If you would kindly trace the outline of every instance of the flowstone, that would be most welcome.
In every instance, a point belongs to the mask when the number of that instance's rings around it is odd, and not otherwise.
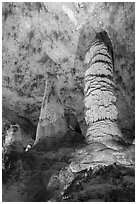
[[[48,142],[46,143],[52,143],[52,140],[59,139],[64,136],[67,131],[67,126],[66,121],[64,115],[64,110],[62,102],[60,96],[59,83],[57,77],[55,73],[48,73],[48,76],[46,82],[45,92],[42,104],[41,111],[37,128],[35,144],[39,143],[37,142],[44,139]]]

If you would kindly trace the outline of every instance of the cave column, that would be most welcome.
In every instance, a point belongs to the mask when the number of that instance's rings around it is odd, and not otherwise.
[[[90,48],[87,52],[85,56],[85,60],[88,65],[88,67],[85,73],[85,86],[84,90],[85,98],[84,103],[85,101],[85,116],[86,122],[88,126],[86,137],[87,143],[100,142],[110,147],[115,147],[111,144],[116,141],[120,141],[122,137],[122,134],[119,128],[118,129],[117,118],[118,112],[115,104],[116,102],[116,97],[114,94],[113,68],[113,52],[111,42],[106,32],[104,31],[97,34],[93,42],[91,43]]]

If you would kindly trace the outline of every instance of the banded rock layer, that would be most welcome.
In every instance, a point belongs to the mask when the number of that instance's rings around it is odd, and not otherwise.
[[[85,57],[86,62],[88,62],[88,68],[85,74],[85,90],[84,88],[85,95],[85,99],[86,115],[85,117],[88,127],[89,125],[86,136],[88,143],[96,142],[100,142],[105,144],[109,147],[117,148],[117,145],[112,145],[107,141],[119,141],[122,136],[121,132],[117,124],[117,116],[118,112],[115,104],[116,100],[114,93],[113,70],[113,52],[111,43],[109,38],[106,32],[103,31],[96,35],[95,40],[91,44],[90,48],[87,53]]]

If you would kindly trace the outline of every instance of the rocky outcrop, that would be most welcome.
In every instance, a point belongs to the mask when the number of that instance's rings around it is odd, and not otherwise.
[[[45,92],[42,104],[41,111],[40,115],[37,129],[36,136],[35,144],[40,140],[46,140],[47,142],[51,142],[56,138],[60,138],[64,136],[67,131],[67,126],[65,118],[64,113],[63,105],[61,100],[60,95],[59,85],[57,77],[55,73],[48,73],[48,75],[46,83]]]
[[[91,170],[93,169],[81,171],[78,175],[73,181],[70,186],[66,189],[64,194],[62,198],[64,202],[130,202],[134,202],[135,200],[135,195],[134,191],[135,187],[135,177],[134,170],[121,166],[114,164],[115,165],[111,165],[95,170]]]
[[[91,43],[89,50],[87,52],[85,57],[88,64],[87,70],[85,73],[85,109],[86,107],[85,117],[88,127],[86,138],[88,143],[96,142],[100,142],[107,145],[107,147],[115,148],[118,148],[118,145],[115,147],[113,141],[119,141],[122,136],[120,129],[118,128],[117,119],[118,112],[115,104],[116,100],[114,93],[114,89],[115,85],[113,79],[113,62],[114,64],[113,56],[113,52],[111,42],[106,32],[102,31],[103,32],[97,33],[95,39]],[[111,144],[111,140],[112,142],[113,144]]]
[[[8,148],[12,146],[13,148],[14,146],[14,150],[18,152],[23,152],[23,148],[24,144],[23,145],[23,140],[21,132],[19,125],[15,124],[17,125],[10,125],[9,129],[7,129],[7,132],[5,137],[5,141],[3,146],[4,148]]]
[[[16,168],[18,169],[22,162],[21,163],[22,154],[23,156],[24,146],[23,137],[21,131],[20,126],[16,124],[17,125],[10,125],[6,132],[5,139],[4,144],[3,142],[2,153],[2,162],[3,174],[5,174],[4,180],[6,180],[7,181],[11,176]]]
[[[134,146],[125,147],[121,150],[116,150],[109,148],[106,146],[100,143],[93,143],[89,145],[82,148],[81,148],[75,152],[73,159],[73,161],[69,164],[70,168],[73,173],[77,173],[83,170],[92,168],[93,169],[98,169],[103,166],[106,166],[111,165],[115,163],[118,165],[121,165],[135,169],[135,151]]]

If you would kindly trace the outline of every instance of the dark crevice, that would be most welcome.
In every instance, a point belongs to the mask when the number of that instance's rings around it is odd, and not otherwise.
[[[92,56],[92,61],[96,56],[101,55],[107,57],[111,60],[112,60],[109,54],[105,54],[100,52],[97,52],[96,54]],[[101,50],[102,50],[102,49],[101,48]]]
[[[113,93],[114,92],[114,88],[106,87],[107,86],[103,86],[96,88],[92,89],[89,93],[85,95],[86,97],[90,95],[90,94],[96,90],[107,91],[109,91]],[[87,91],[86,92],[90,91],[88,90],[92,88],[93,87],[88,87]],[[103,89],[104,88],[106,89]]]
[[[92,65],[96,63],[102,63],[103,65],[102,65],[102,69],[104,69],[104,67],[103,66],[105,64],[105,61],[98,60],[93,62],[92,64],[90,64],[88,68],[90,69]],[[113,70],[112,70],[112,67],[109,65],[109,67],[105,67],[106,70],[109,70],[112,73]],[[97,68],[98,68],[98,67]],[[110,67],[110,68],[109,67]]]
[[[92,80],[90,83],[87,90],[88,92],[89,88],[93,88],[97,86],[98,85],[100,85],[102,87],[103,86],[104,87],[103,83],[102,85],[101,82],[104,83],[105,83],[111,87],[115,88],[114,87],[114,85],[107,82],[108,81],[103,80],[99,80],[99,81],[92,82]],[[106,85],[106,87],[107,87],[107,86]]]
[[[93,48],[93,50],[95,46],[101,45],[107,48],[104,43],[100,40],[95,39],[97,40],[94,41],[90,43],[92,44],[90,44],[88,50],[87,48],[87,52],[91,49]]]
[[[101,80],[99,81],[98,81],[90,83],[89,87],[90,85],[90,88],[95,88],[96,86],[100,86],[100,88],[104,87],[108,87],[104,85],[106,84],[109,85],[109,86],[114,88],[114,85],[102,80]],[[101,82],[102,82],[102,83],[101,84]]]
[[[100,88],[95,88],[95,89],[90,91],[89,93],[84,96],[87,97],[93,92],[96,90],[100,90]],[[109,89],[101,89],[101,91],[102,91],[106,92],[104,91],[108,92],[109,91],[113,93],[113,90]]]
[[[98,75],[94,75],[90,74],[85,77],[85,78],[85,82],[92,81],[93,81],[97,78],[100,77],[101,78],[105,78],[110,80],[114,82],[113,80],[113,76],[109,75],[103,75],[105,74]],[[93,79],[86,79],[87,78],[89,77],[90,75]],[[94,77],[95,78],[93,78],[93,77]]]
[[[92,62],[92,59],[91,62],[90,66],[94,65],[92,64],[101,63],[106,64],[112,69],[113,69],[112,65],[113,64],[108,61],[104,60],[99,59],[101,60],[96,60]]]

